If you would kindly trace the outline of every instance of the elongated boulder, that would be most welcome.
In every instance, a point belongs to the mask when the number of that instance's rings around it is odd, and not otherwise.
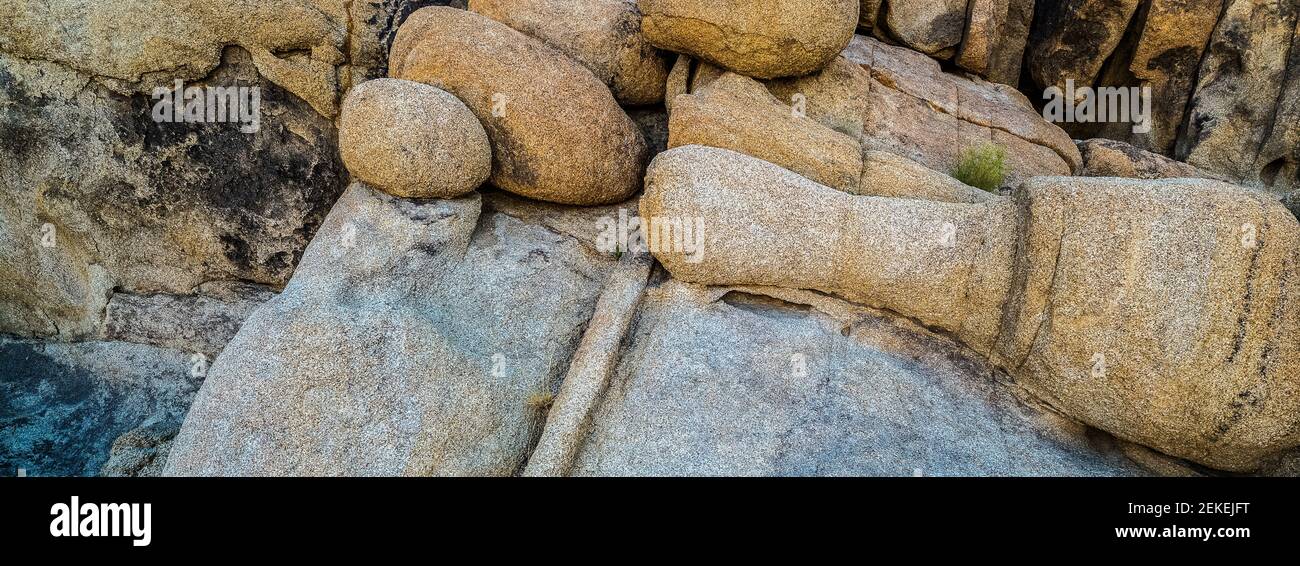
[[[641,32],[641,14],[634,0],[471,0],[468,9],[506,24],[559,50],[588,69],[609,86],[618,102],[627,105],[648,105],[662,102],[669,63],[667,56],[649,44]]]
[[[853,36],[858,20],[859,0],[639,0],[645,36],[654,45],[667,50],[691,55],[744,75],[759,78],[772,78],[804,75],[820,69],[838,54]]]
[[[350,92],[344,104],[339,129],[340,152],[344,163],[354,176],[370,185],[395,195],[410,198],[452,198],[473,191],[488,178],[491,168],[491,150],[486,133],[472,112],[459,100],[444,91],[421,83],[392,79],[377,79],[360,84]]]
[[[814,289],[914,317],[929,326],[946,329],[1008,371],[1036,395],[1067,414],[1120,437],[1217,468],[1246,471],[1300,443],[1300,321],[1300,226],[1283,206],[1269,197],[1216,181],[1043,177],[1018,187],[1014,200],[968,205],[853,196],[821,186],[771,164],[724,150],[689,146],[662,153],[649,170],[642,217],[701,218],[704,247],[693,256],[659,252],[655,256],[677,279],[713,285],[749,284]]]
[[[640,210],[642,218],[703,218],[703,258],[661,250],[655,257],[677,278],[698,283],[722,285],[741,284],[824,290],[864,304],[914,316],[929,325],[960,333],[966,328],[980,335],[980,341],[991,339],[996,322],[996,311],[1008,284],[1012,239],[999,237],[1015,230],[1006,202],[972,205],[917,200],[856,196],[826,187],[776,165],[729,150],[686,145],[660,154],[649,170]]]
[[[170,475],[510,475],[520,468],[539,432],[545,408],[529,400],[554,393],[593,310],[611,260],[594,256],[574,239],[499,213],[482,213],[478,192],[453,200],[408,201],[356,184],[345,192],[310,245],[285,291],[256,311],[214,363],[172,447],[164,473]]]
[[[800,114],[798,110],[779,101],[761,84],[749,78],[729,72],[696,93],[676,97],[670,117],[668,146],[705,145],[738,151],[782,166],[822,184],[850,192],[856,191],[862,170],[861,148],[855,139],[830,129]]]
[[[623,201],[639,189],[647,152],[646,143],[638,127],[620,107],[606,86],[588,70],[556,50],[501,23],[469,11],[439,6],[423,8],[411,15],[399,31],[390,56],[390,76],[427,83],[450,92],[466,104],[484,126],[493,145],[492,183],[503,189],[536,199],[568,204],[585,205]]]

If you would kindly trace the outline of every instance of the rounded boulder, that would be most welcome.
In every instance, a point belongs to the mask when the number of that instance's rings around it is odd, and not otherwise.
[[[397,196],[409,198],[451,198],[471,192],[487,180],[491,170],[491,146],[486,132],[470,109],[453,95],[429,85],[396,79],[377,79],[362,83],[350,91],[344,103],[339,128],[339,147],[344,164],[356,178],[373,187]]]
[[[618,104],[608,87],[582,66],[559,51],[490,18],[466,10],[434,6],[415,11],[400,28],[390,55],[390,75],[437,86],[461,98],[482,123],[493,146],[493,168],[490,180],[496,187],[528,197],[562,204],[583,205],[607,204],[625,200],[640,189],[648,148],[639,127]]]

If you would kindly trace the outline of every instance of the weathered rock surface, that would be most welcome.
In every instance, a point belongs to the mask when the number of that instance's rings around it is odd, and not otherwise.
[[[1097,138],[1078,142],[1084,165],[1079,174],[1083,176],[1098,177],[1117,177],[1147,179],[1176,178],[1198,178],[1217,179],[1218,177],[1191,165],[1148,151],[1143,150],[1121,141]]]
[[[1005,147],[1007,155],[1005,186],[1014,186],[1026,178],[1045,175],[1069,175],[1081,165],[1077,147],[1062,129],[1044,120],[1024,96],[1010,87],[943,72],[938,63],[922,54],[857,35],[841,57],[823,72],[794,80],[775,81],[768,86],[781,100],[799,93],[807,98],[807,116],[839,131],[859,135],[864,148],[895,152],[941,172],[952,171],[964,149],[990,142]]]
[[[1097,136],[1130,142],[1140,148],[1172,156],[1179,130],[1184,124],[1184,117],[1205,49],[1221,13],[1224,0],[1150,0],[1139,5],[1128,31],[1097,80],[1099,86],[1148,86],[1151,90],[1151,131],[1147,133],[1133,132],[1131,123],[1101,124],[1094,128],[1072,128],[1081,135],[1088,129]]]
[[[1218,468],[1247,471],[1264,458],[1300,443],[1300,344],[1294,338],[1300,330],[1300,225],[1272,198],[1218,182],[1186,179],[1150,181],[1076,178],[1030,180],[1018,192],[1024,249],[996,360],[1014,369],[1019,383],[1068,414],[1133,441]]]
[[[509,475],[519,470],[539,433],[545,407],[530,401],[553,394],[591,314],[612,259],[593,254],[574,239],[496,212],[480,217],[480,198],[474,194],[457,200],[414,202],[392,198],[357,183],[344,194],[309,247],[286,290],[254,313],[216,362],[170,451],[167,475]]]
[[[1016,86],[1019,82],[1021,65],[1034,9],[1034,0],[862,0],[859,15],[859,32],[924,53],[940,60],[949,60],[958,67],[994,82]]]
[[[952,55],[953,51],[962,41],[966,23],[968,0],[887,0],[887,8],[885,12],[885,21],[893,35],[905,45],[920,52],[945,58]]]
[[[1295,57],[1300,38],[1296,31],[1300,10],[1295,3],[1260,0],[1075,0],[1039,5],[1030,47],[1029,68],[1038,87],[1062,86],[1066,78],[1075,79],[1076,87],[1151,88],[1151,129],[1148,133],[1128,122],[1091,123],[1079,122],[1061,124],[1076,138],[1110,138],[1184,161],[1215,175],[1282,195],[1300,186],[1300,101],[1300,64]]]
[[[1189,110],[1186,134],[1178,141],[1177,156],[1196,166],[1283,194],[1300,187],[1300,58],[1299,7],[1293,2],[1272,2],[1264,0],[1230,0],[1212,36],[1199,70],[1199,76]]]
[[[233,123],[157,123],[150,117],[155,101],[145,95],[120,96],[100,86],[90,76],[48,61],[26,60],[0,54],[0,163],[0,241],[7,253],[0,255],[0,331],[25,336],[89,339],[97,335],[110,291],[187,294],[204,282],[240,280],[274,286],[283,286],[316,226],[343,187],[345,174],[338,160],[333,125],[303,101],[261,77],[246,51],[231,47],[220,67],[194,86],[243,86],[261,88],[261,124],[255,133],[244,133]]]
[[[149,424],[129,431],[116,439],[111,446],[108,460],[98,474],[107,477],[161,477],[173,439],[179,430],[179,422]]]
[[[669,56],[648,44],[641,32],[641,14],[634,0],[473,0],[468,4],[471,10],[506,24],[559,50],[587,68],[608,86],[618,101],[626,105],[648,105],[663,102],[664,85],[669,69]]]
[[[420,83],[394,79],[376,79],[361,84],[350,91],[344,104],[339,126],[339,143],[342,160],[354,176],[371,186],[401,197],[414,198],[453,198],[472,191],[486,181],[491,171],[491,148],[487,135],[479,121],[464,103],[442,90]]]
[[[1122,456],[1113,439],[1030,404],[1009,381],[957,344],[909,324],[818,295],[787,290],[706,288],[670,280],[649,291],[605,392],[591,416],[591,427],[567,472],[573,475],[762,475],[821,476],[856,475],[1143,475],[1147,472]]]
[[[201,353],[213,358],[223,349],[252,311],[275,295],[268,287],[234,282],[212,282],[201,285],[193,294],[173,294],[169,293],[141,294],[122,292],[114,293],[107,302],[101,337],[106,340],[140,343],[193,353]]]
[[[702,59],[743,75],[763,79],[805,75],[822,68],[841,51],[851,38],[858,22],[859,0],[720,0],[705,2],[694,0],[639,0],[638,4],[643,15],[642,28],[647,40],[656,47]]]
[[[646,158],[646,143],[637,126],[619,106],[607,87],[586,69],[545,44],[480,14],[446,7],[428,7],[415,12],[400,29],[391,54],[390,76],[422,82],[447,90],[468,105],[486,129],[493,146],[493,166],[491,182],[501,188],[532,198],[569,204],[588,205],[623,201],[639,189]]]
[[[138,344],[119,342],[90,342],[66,343],[20,340],[0,337],[0,474],[13,477],[21,467],[28,476],[95,476],[110,457],[110,446],[122,435],[141,426],[174,426],[180,422],[202,380],[202,366],[195,371],[190,353]]]
[[[990,193],[965,184],[945,174],[933,170],[905,157],[885,151],[867,150],[863,156],[863,168],[859,186],[851,192],[858,195],[906,198],[958,203],[978,203],[994,200],[998,197]]]
[[[862,172],[861,147],[855,139],[826,127],[778,100],[760,83],[747,77],[728,72],[694,93],[676,97],[670,117],[668,147],[703,145],[733,150],[780,165],[819,183],[844,191],[856,192]]]
[[[1119,44],[1140,1],[1136,0],[1062,0],[1058,2],[1040,2],[1036,4],[1035,15],[1030,34],[1027,62],[1029,73],[1040,87],[1055,86],[1064,90],[1068,79],[1080,86],[1093,84],[1107,59]]]
[[[1001,200],[976,206],[852,196],[825,188],[765,162],[723,150],[689,146],[661,154],[649,170],[641,215],[705,219],[705,251],[689,262],[681,254],[655,253],[676,279],[712,285],[765,285],[818,290],[916,318],[926,325],[949,331],[1008,371],[1033,392],[1067,414],[1129,440],[1221,469],[1250,470],[1265,459],[1300,443],[1300,344],[1289,338],[1300,334],[1300,225],[1272,198],[1215,181],[1039,178],[1019,187],[1014,204]]]

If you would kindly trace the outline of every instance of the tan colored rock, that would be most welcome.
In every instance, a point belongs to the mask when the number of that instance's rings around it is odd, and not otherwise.
[[[962,40],[966,22],[968,0],[887,0],[886,4],[885,17],[890,33],[905,45],[918,51],[941,58],[948,58]]]
[[[493,145],[493,170],[490,181],[498,187],[532,198],[568,204],[587,205],[623,201],[639,189],[648,147],[638,127],[619,106],[607,87],[589,71],[557,51],[505,25],[476,13],[445,7],[429,7],[416,11],[400,29],[390,57],[390,73],[393,77],[422,82],[447,90],[465,103],[481,121]]]
[[[962,68],[985,77],[992,63],[1000,32],[1008,15],[1009,0],[968,0],[968,16],[964,36],[954,60]]]
[[[708,61],[744,75],[759,78],[772,78],[804,75],[821,69],[848,43],[858,22],[859,0],[715,0],[707,2],[696,0],[638,0],[643,17],[642,28],[647,39],[655,46]]]
[[[861,147],[853,138],[825,127],[778,100],[760,83],[747,77],[728,72],[695,93],[677,97],[670,115],[668,148],[686,145],[702,145],[733,150],[782,166],[819,183],[844,191],[856,192],[862,168]]]
[[[1078,142],[1084,163],[1079,175],[1093,177],[1117,177],[1147,179],[1176,178],[1196,178],[1217,179],[1218,177],[1191,165],[1154,153],[1140,149],[1124,142],[1107,139],[1091,139]]]
[[[709,285],[756,285],[821,290],[868,305],[916,317],[928,325],[971,336],[975,342],[987,343],[995,334],[999,303],[1009,284],[1014,225],[1009,201],[977,205],[856,196],[826,187],[773,164],[732,151],[700,146],[684,146],[660,154],[649,168],[641,208],[642,218],[703,218],[703,248],[698,256],[661,250],[654,255],[677,279]]]
[[[857,196],[836,192],[768,163],[724,150],[688,146],[662,153],[649,168],[641,217],[702,218],[705,246],[693,257],[660,251],[654,254],[676,279],[711,285],[764,285],[817,290],[914,317],[927,325],[948,331],[1007,370],[1025,387],[1064,413],[1130,441],[1225,470],[1248,470],[1300,442],[1300,315],[1300,226],[1283,206],[1268,197],[1216,181],[1043,177],[1020,186],[1013,200],[969,205]]]
[[[641,15],[635,0],[470,0],[469,9],[510,26],[559,50],[587,68],[609,86],[618,102],[627,105],[657,104],[663,100],[665,80],[669,69],[669,60],[666,55],[647,43],[641,32]]]
[[[1197,81],[1188,109],[1187,127],[1176,146],[1175,157],[1207,170],[1227,176],[1234,180],[1257,185],[1281,195],[1300,188],[1300,61],[1295,57],[1300,51],[1300,7],[1293,2],[1275,2],[1264,0],[1228,0],[1224,13],[1211,37],[1209,46],[1198,70]]]
[[[807,116],[832,129],[860,139],[863,135],[863,119],[870,104],[872,81],[870,74],[859,65],[840,55],[819,72],[799,78],[771,80],[767,84],[769,90],[781,100],[792,102],[801,98]]]
[[[1064,131],[1043,119],[1024,96],[1012,87],[944,73],[937,62],[914,51],[887,45],[873,39],[857,36],[843,55],[870,75],[869,99],[863,120],[863,146],[900,153],[938,171],[952,171],[966,148],[991,142],[1005,147],[1007,155],[1005,186],[1014,186],[1022,180],[1035,176],[1072,174],[1082,163],[1076,146]]]
[[[1011,85],[1019,84],[1020,69],[1034,8],[1034,0],[969,0],[966,27],[962,42],[953,61],[960,67],[994,82]]]
[[[1028,181],[1017,193],[1023,250],[994,361],[1014,370],[1018,382],[1065,413],[1121,437],[1220,469],[1249,470],[1267,458],[1300,442],[1300,316],[1300,226],[1284,208],[1270,198],[1215,181],[1045,178]]]
[[[321,114],[332,118],[337,112],[337,67],[344,62],[349,33],[347,2],[319,0],[271,0],[255,2],[214,2],[210,0],[183,0],[166,2],[57,0],[49,2],[5,2],[5,24],[0,30],[0,51],[23,57],[60,63],[93,76],[119,93],[149,93],[156,87],[169,85],[174,79],[200,80],[219,65],[224,48],[237,45],[250,52],[260,74],[310,103]]]
[[[353,175],[373,187],[407,198],[452,198],[473,191],[487,179],[491,171],[491,149],[486,133],[469,108],[453,96],[439,89],[420,83],[395,79],[377,79],[360,84],[350,92],[344,103],[339,128],[339,142],[342,159]]]
[[[1007,154],[1005,187],[1012,187],[1028,177],[1047,175],[1070,175],[1082,165],[1079,151],[1068,134],[1044,119],[1015,88],[945,72],[934,59],[912,50],[887,44],[858,34],[840,56],[821,71],[804,77],[766,81],[767,88],[781,101],[799,101],[808,117],[836,131],[858,138],[864,148],[894,152],[941,172],[953,171],[965,149],[992,142],[1003,147]],[[691,65],[689,70],[681,70],[677,87],[695,91],[715,80],[711,65],[686,61],[678,66]]]
[[[948,175],[936,171],[900,155],[884,151],[868,150],[863,154],[862,175],[858,187],[852,193],[860,195],[905,198],[957,203],[981,203],[998,199],[996,195],[965,184]]]
[[[1100,80],[1099,84],[1127,86],[1139,83],[1150,87],[1152,99],[1151,132],[1136,134],[1128,123],[1101,124],[1095,131],[1096,136],[1126,141],[1142,149],[1172,156],[1179,129],[1183,126],[1184,118],[1203,54],[1223,10],[1224,0],[1151,0],[1143,9],[1139,9],[1127,38],[1117,49]]]

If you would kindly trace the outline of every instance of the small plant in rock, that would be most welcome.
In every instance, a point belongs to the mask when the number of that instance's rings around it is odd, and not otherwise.
[[[531,409],[539,411],[548,411],[554,402],[554,395],[549,392],[535,392],[529,396],[525,403]]]
[[[985,143],[980,145],[968,147],[961,154],[957,165],[951,176],[964,183],[989,192],[996,192],[1002,185],[1005,175],[1005,160],[1006,152],[1004,148],[992,143]]]

